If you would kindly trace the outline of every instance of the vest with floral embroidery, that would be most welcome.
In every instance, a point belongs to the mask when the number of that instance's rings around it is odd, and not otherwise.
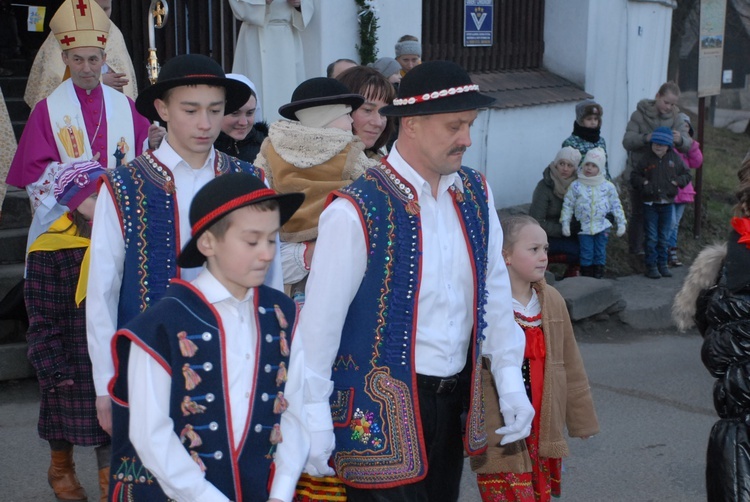
[[[258,365],[247,424],[239,447],[235,448],[231,438],[232,425],[229,410],[229,389],[225,387],[225,336],[243,336],[238,333],[228,335],[224,332],[219,314],[192,285],[174,279],[161,300],[118,332],[114,341],[116,374],[110,386],[113,403],[114,422],[110,487],[110,500],[142,501],[147,502],[169,500],[153,476],[143,465],[129,440],[128,376],[127,366],[131,343],[135,343],[152,355],[171,375],[170,416],[174,424],[174,432],[210,482],[232,501],[265,502],[268,498],[273,458],[277,444],[281,442],[280,415],[287,408],[283,392],[289,360],[289,349],[296,318],[296,306],[285,294],[264,285],[257,288],[254,297],[255,318],[259,329],[256,350]]]
[[[176,263],[179,241],[187,241],[188,236],[180,236],[177,201],[173,173],[148,151],[126,165],[108,172],[104,181],[110,192],[119,216],[125,245],[125,254],[120,295],[117,326],[121,327],[160,298],[164,293],[170,279],[179,276]],[[263,172],[252,165],[216,150],[214,169],[215,176],[233,172],[247,172],[265,180]]]
[[[427,471],[427,459],[418,410],[414,358],[414,342],[416,335],[416,321],[413,314],[417,307],[421,269],[421,226],[418,202],[413,188],[386,162],[368,170],[360,179],[330,196],[348,198],[361,213],[368,252],[367,267],[362,283],[351,304],[343,327],[340,347],[332,372],[334,391],[330,400],[336,439],[336,450],[333,457],[337,474],[348,485],[365,488],[387,488],[415,482],[424,478]],[[474,277],[474,326],[470,348],[471,376],[470,406],[464,442],[468,454],[480,454],[486,447],[480,375],[486,296],[487,249],[489,225],[488,196],[484,178],[476,171],[463,167],[459,172],[463,185],[462,193],[452,186],[450,191],[464,234]]]

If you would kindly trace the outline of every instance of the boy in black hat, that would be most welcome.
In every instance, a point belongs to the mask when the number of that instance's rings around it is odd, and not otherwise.
[[[398,138],[388,157],[348,186],[333,193],[320,218],[319,232],[293,354],[305,349],[305,405],[303,421],[310,435],[310,454],[305,471],[313,475],[330,475],[329,456],[339,477],[346,483],[349,502],[422,500],[457,501],[465,451],[474,456],[487,448],[480,375],[483,365],[491,366],[505,424],[499,431],[505,444],[528,436],[534,411],[526,395],[521,369],[526,337],[514,320],[510,284],[502,255],[502,232],[486,178],[461,164],[463,153],[471,144],[469,130],[480,108],[489,106],[495,99],[482,94],[464,69],[448,61],[430,61],[415,67],[402,79],[397,99],[380,113],[401,118]],[[466,404],[469,409],[462,443],[462,413]]]
[[[111,385],[112,397],[124,408],[127,420],[117,421],[113,437],[123,438],[114,454],[123,464],[113,472],[112,500],[153,501],[171,499],[183,501],[268,501],[271,482],[271,500],[290,501],[306,456],[308,441],[297,422],[301,408],[300,398],[287,400],[284,396],[290,344],[296,321],[296,305],[281,292],[262,285],[275,253],[278,228],[287,221],[305,198],[300,192],[281,195],[266,187],[260,179],[248,173],[231,173],[211,181],[197,193],[190,209],[191,237],[176,261],[183,268],[206,265],[191,283],[174,278],[162,299],[116,333],[113,345],[116,358],[116,376]],[[289,386],[301,390],[300,381]]]
[[[289,286],[288,293],[299,300],[302,296],[317,233],[318,220],[328,194],[351,183],[369,167],[376,165],[377,161],[369,159],[364,152],[365,146],[361,139],[353,135],[351,113],[364,102],[363,96],[351,93],[345,85],[335,79],[321,77],[310,79],[300,84],[294,91],[291,102],[279,108],[279,113],[285,118],[270,125],[268,138],[264,142],[254,164],[263,169],[268,177],[270,186],[281,193],[301,191],[307,196],[301,208],[282,229],[280,235],[282,246],[281,252],[285,284]]]
[[[166,122],[168,133],[158,149],[149,151],[109,173],[100,191],[96,207],[97,217],[93,225],[87,307],[87,334],[96,390],[99,421],[106,431],[112,428],[111,405],[106,387],[114,374],[110,342],[114,332],[162,296],[170,279],[177,277],[187,280],[195,278],[199,269],[179,267],[175,259],[190,234],[188,211],[193,197],[198,190],[215,177],[232,172],[249,172],[263,180],[263,173],[251,165],[214,150],[213,144],[220,131],[222,117],[243,105],[250,96],[250,89],[243,83],[227,78],[219,64],[206,56],[190,54],[175,57],[167,62],[161,70],[157,83],[145,89],[136,100],[137,110],[150,120]],[[271,278],[271,284],[282,288],[282,283]],[[268,275],[280,277],[280,269]]]

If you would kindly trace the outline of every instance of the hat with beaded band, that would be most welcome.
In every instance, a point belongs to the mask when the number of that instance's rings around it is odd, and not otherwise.
[[[397,97],[392,104],[380,109],[381,115],[394,117],[439,114],[473,110],[487,107],[495,102],[495,98],[479,93],[479,86],[473,83],[468,73],[461,67],[455,63],[447,61],[428,61],[417,66],[411,70],[402,78],[399,88]]]

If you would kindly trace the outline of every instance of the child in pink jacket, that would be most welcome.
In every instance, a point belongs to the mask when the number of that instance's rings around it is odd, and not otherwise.
[[[695,191],[691,181],[684,188],[680,188],[674,200],[673,209],[673,228],[668,240],[669,252],[669,259],[668,263],[670,267],[677,267],[683,264],[679,259],[677,253],[677,240],[679,225],[685,210],[686,206],[694,201]],[[694,139],[687,154],[675,149],[675,152],[680,156],[687,167],[691,169],[697,169],[701,167],[703,163],[703,155],[698,142]],[[689,116],[681,112],[678,117],[686,122],[689,128],[689,135],[693,138],[694,131],[691,125]]]

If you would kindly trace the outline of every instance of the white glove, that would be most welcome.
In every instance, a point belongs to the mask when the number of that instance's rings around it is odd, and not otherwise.
[[[530,435],[532,421],[535,412],[525,392],[511,392],[500,397],[500,408],[506,425],[494,431],[498,434],[504,436],[500,443],[502,445],[508,444],[525,438]]]
[[[564,224],[562,227],[562,234],[566,237],[570,237],[571,233],[569,224]]]
[[[333,430],[320,431],[310,432],[310,449],[304,471],[313,476],[319,477],[335,475],[335,471],[328,465],[328,461],[335,446],[335,438]]]
[[[626,229],[625,225],[618,225],[618,227],[616,233],[617,237],[621,237],[625,234],[626,230]]]

